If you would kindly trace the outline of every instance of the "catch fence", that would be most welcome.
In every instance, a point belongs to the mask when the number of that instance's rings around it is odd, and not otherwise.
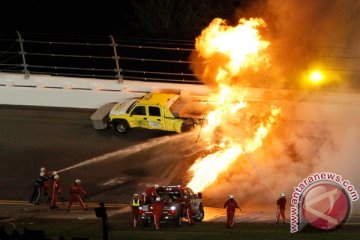
[[[87,77],[105,79],[112,79],[120,81],[124,79],[129,80],[167,82],[200,84],[190,68],[191,61],[189,59],[194,47],[193,41],[182,40],[126,38],[116,37],[111,35],[106,37],[83,37],[79,38],[71,36],[54,36],[43,34],[23,34],[18,32],[14,33],[3,34],[0,38],[0,72],[4,72],[23,73],[26,79],[32,74],[43,74],[59,76]]]

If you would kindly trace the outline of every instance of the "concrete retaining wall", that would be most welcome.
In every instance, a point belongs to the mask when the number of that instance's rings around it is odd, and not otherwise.
[[[185,92],[195,95],[205,95],[209,93],[210,89],[203,85],[148,82],[132,81],[125,81],[121,83],[115,80],[104,80],[77,78],[48,76],[44,75],[31,75],[29,79],[24,79],[24,76],[20,74],[12,74],[0,73],[0,104],[15,105],[41,106],[96,109],[107,103],[116,102],[125,99],[140,97],[146,93],[154,91],[168,89]],[[247,89],[252,101],[274,101],[276,104],[279,99],[282,106],[289,109],[298,108],[297,112],[293,118],[300,120],[304,119],[316,121],[318,114],[325,113],[328,118],[335,122],[340,122],[345,119],[349,119],[354,123],[358,123],[360,114],[360,94],[350,93],[300,92],[294,92],[283,90],[276,90],[256,88]]]
[[[188,91],[197,94],[207,94],[208,88],[202,85],[162,83],[131,81],[125,81],[121,83],[116,80],[108,80],[51,76],[43,75],[31,75],[29,79],[24,79],[24,76],[20,74],[14,74],[0,73],[0,104],[15,105],[40,106],[60,107],[81,108],[86,108],[95,109],[106,103],[112,102],[116,102],[123,99],[127,99],[141,96],[148,92],[165,89],[171,89],[181,91]]]

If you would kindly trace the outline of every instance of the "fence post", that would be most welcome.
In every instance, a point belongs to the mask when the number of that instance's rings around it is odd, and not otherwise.
[[[24,76],[25,79],[28,79],[30,75],[29,71],[28,71],[26,62],[24,49],[23,46],[23,41],[25,40],[23,40],[19,31],[16,31],[18,36],[17,42],[18,41],[20,45],[20,50],[22,50],[18,53],[21,54],[23,62],[24,72],[25,75]]]
[[[109,36],[111,40],[111,44],[113,48],[114,54],[115,55],[111,57],[115,60],[117,76],[119,82],[121,83],[123,82],[123,78],[121,74],[121,71],[119,65],[119,58],[117,52],[116,43],[112,35],[109,35]]]

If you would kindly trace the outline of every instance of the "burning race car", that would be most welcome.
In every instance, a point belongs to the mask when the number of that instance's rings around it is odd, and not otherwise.
[[[161,222],[166,223],[171,222],[178,226],[182,226],[182,219],[187,217],[184,211],[185,202],[185,198],[189,198],[191,203],[192,211],[193,215],[192,216],[194,221],[199,222],[203,220],[204,216],[204,212],[202,203],[202,199],[197,195],[188,187],[176,186],[161,186],[156,189],[156,192],[164,203],[164,207],[162,213]],[[143,226],[148,226],[154,221],[152,208],[150,202],[147,202],[140,207],[140,218]]]

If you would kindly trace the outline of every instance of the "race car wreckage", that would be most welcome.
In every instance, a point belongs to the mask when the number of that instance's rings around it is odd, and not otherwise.
[[[191,203],[193,221],[200,222],[204,219],[204,211],[201,197],[195,194],[191,189],[187,187],[183,187],[178,185],[179,186],[161,186],[156,189],[158,195],[164,203],[164,207],[162,213],[161,222],[166,223],[172,222],[177,226],[182,226],[182,219],[186,218],[186,214],[184,210],[185,202],[185,198],[189,199]],[[147,202],[140,207],[140,218],[143,226],[147,226],[154,222],[153,213],[151,203]]]

